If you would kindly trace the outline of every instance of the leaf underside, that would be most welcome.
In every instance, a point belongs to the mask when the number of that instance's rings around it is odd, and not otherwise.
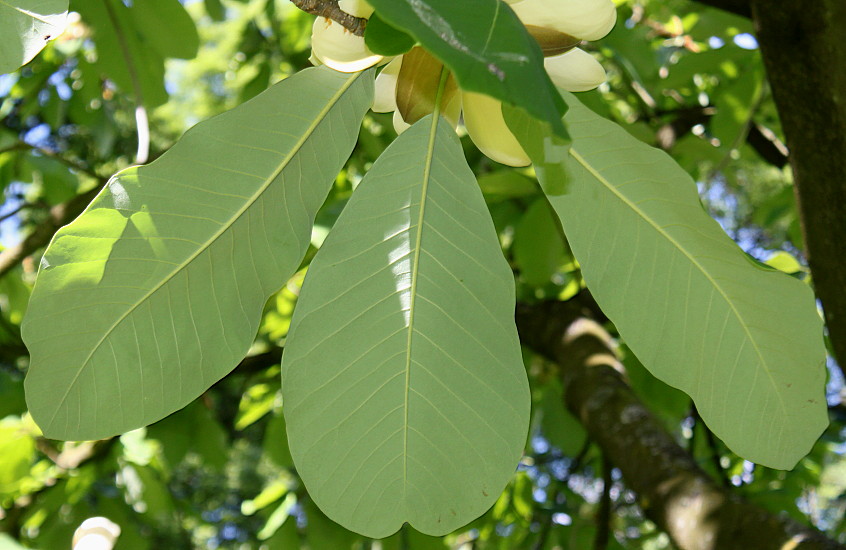
[[[754,264],[702,208],[694,182],[668,155],[635,139],[617,125],[594,114],[570,94],[563,94],[570,108],[565,118],[574,141],[565,161],[569,178],[567,195],[549,197],[594,297],[643,364],[658,378],[692,396],[704,421],[733,451],[747,459],[773,468],[790,469],[809,450],[827,424],[822,326],[811,289],[799,280]]]
[[[515,469],[527,435],[529,408],[529,392],[514,321],[514,283],[483,198],[450,124],[427,116],[401,135],[380,157],[362,181],[310,266],[293,318],[283,358],[284,411],[292,456],[310,494],[325,513],[347,528],[377,539],[392,534],[406,521],[423,534],[442,535],[473,520],[493,504]]]
[[[355,143],[362,118],[372,101],[372,73],[344,75],[323,67],[300,72],[237,108],[194,127],[168,152],[149,166],[131,168],[116,175],[81,216],[56,234],[44,256],[21,333],[32,355],[26,382],[27,403],[33,416],[47,437],[61,439],[99,439],[149,424],[186,405],[232,369],[245,356],[255,336],[264,303],[295,271],[307,248],[314,217]]]
[[[50,40],[54,39],[63,32],[68,11],[68,0],[0,0],[0,74],[12,72],[27,63],[39,53]]]

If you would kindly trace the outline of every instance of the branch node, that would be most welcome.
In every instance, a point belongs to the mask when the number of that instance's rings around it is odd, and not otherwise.
[[[292,0],[293,4],[303,11],[315,15],[320,16],[338,23],[355,35],[363,37],[366,29],[367,19],[354,16],[345,12],[339,7],[338,0]]]

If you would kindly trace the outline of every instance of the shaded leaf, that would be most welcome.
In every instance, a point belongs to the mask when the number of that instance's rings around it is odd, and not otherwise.
[[[198,400],[186,407],[149,427],[147,433],[148,439],[158,439],[162,444],[162,451],[169,466],[174,470],[189,452],[193,452],[200,456],[204,463],[213,468],[221,469],[225,466],[228,456],[228,443],[226,433],[211,411]]]
[[[278,466],[285,468],[289,468],[293,466],[293,461],[290,452],[284,415],[280,413],[272,416],[268,422],[265,431],[263,443],[263,454]]]
[[[375,163],[356,190],[334,228],[312,262],[295,313],[283,358],[284,409],[292,455],[310,495],[326,514],[345,527],[374,538],[389,536],[406,521],[424,534],[441,535],[469,522],[491,506],[516,468],[526,437],[530,404],[527,383],[513,318],[514,284],[481,193],[464,158],[457,136],[442,118],[437,125],[430,115],[402,134]]]
[[[361,121],[372,100],[372,72],[344,75],[325,68],[304,70],[238,108],[196,126],[155,163],[121,171],[78,219],[57,233],[43,259],[22,331],[32,357],[25,385],[30,412],[49,438],[98,439],[153,422],[182,407],[234,368],[245,355],[257,331],[263,304],[296,270],[308,246],[313,219],[356,140]]]
[[[537,194],[540,192],[538,187],[535,181],[515,170],[509,168],[492,172],[488,172],[478,176],[477,181],[482,191],[489,203],[503,200],[515,197],[522,197]]]
[[[514,260],[519,268],[521,276],[529,285],[542,286],[550,282],[551,278],[567,260],[568,256],[562,237],[553,213],[546,199],[542,197],[531,204],[515,228],[512,250]]]
[[[222,4],[221,0],[204,0],[204,4],[206,12],[213,21],[219,22],[224,20],[226,13],[225,7]]]
[[[400,55],[410,50],[416,43],[415,39],[404,32],[392,26],[380,17],[378,13],[374,13],[368,20],[365,35],[365,42],[370,50],[375,53],[386,56],[393,56]]]

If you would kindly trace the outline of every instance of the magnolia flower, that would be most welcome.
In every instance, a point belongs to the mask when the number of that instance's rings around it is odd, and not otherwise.
[[[372,52],[367,48],[363,37],[353,34],[338,23],[323,17],[316,17],[312,29],[312,54],[310,60],[314,65],[324,64],[335,70],[343,72],[356,72],[367,68],[380,62],[384,58]],[[365,0],[339,0],[338,5],[341,10],[355,17],[369,18],[374,10]]]
[[[614,0],[506,0],[540,46],[544,56],[544,67],[555,85],[567,91],[578,92],[593,89],[605,81],[605,70],[590,54],[577,47],[582,40],[595,40],[609,33],[617,20]],[[415,47],[409,52],[390,61],[376,78],[376,93],[373,108],[375,112],[393,112],[394,127],[399,133],[433,110],[438,81],[442,64],[420,47]],[[441,112],[455,127],[458,123],[461,113],[470,138],[483,153],[495,161],[514,166],[527,166],[530,160],[504,121],[499,101],[483,94],[460,90],[450,76],[441,101]],[[368,50],[363,39],[345,30],[341,25],[318,18],[313,29],[313,60],[344,72],[358,71],[383,61],[382,57]],[[369,17],[374,10],[363,0],[342,0],[338,3],[345,12],[360,17]]]

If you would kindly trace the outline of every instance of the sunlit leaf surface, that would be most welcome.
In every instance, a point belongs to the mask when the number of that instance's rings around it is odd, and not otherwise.
[[[79,218],[58,232],[44,256],[22,332],[32,358],[26,381],[28,407],[47,437],[63,439],[96,439],[124,432],[159,419],[187,404],[228,372],[244,357],[256,333],[265,301],[294,273],[308,246],[313,219],[356,140],[361,119],[372,101],[372,73],[344,75],[322,67],[298,73],[238,108],[195,126],[172,149],[151,165],[120,172]]]
[[[514,283],[483,198],[451,126],[428,115],[403,134],[380,157],[362,181],[310,267],[294,315],[283,358],[284,409],[292,456],[310,494],[325,513],[346,528],[378,539],[394,533],[406,521],[424,534],[443,535],[475,518],[492,505],[515,470],[528,429],[529,393],[514,322]]]
[[[56,38],[64,30],[68,9],[68,0],[0,0],[0,74],[8,73],[27,63],[40,52],[49,41]]]

